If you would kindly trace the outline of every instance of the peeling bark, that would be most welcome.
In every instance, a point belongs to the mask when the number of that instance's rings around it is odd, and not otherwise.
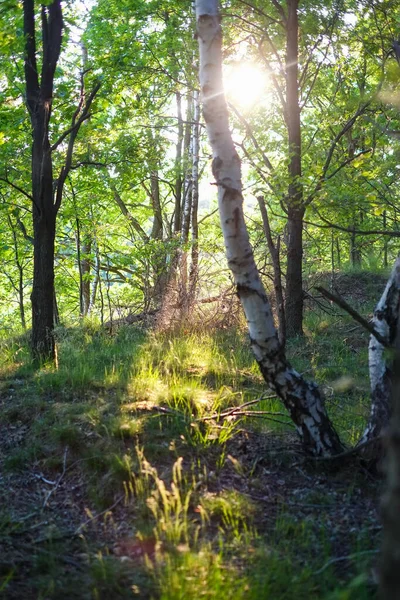
[[[393,370],[392,362],[393,357],[381,342],[371,335],[369,345],[369,370],[371,390],[371,411],[368,424],[359,443],[365,442],[379,437],[384,429],[388,425],[391,411],[392,380]],[[374,328],[386,342],[386,346],[393,347],[396,337],[399,318],[400,286],[400,257],[397,259],[385,289],[374,311],[373,324]]]
[[[222,84],[222,36],[218,0],[196,0],[197,29],[200,52],[200,83],[204,117],[213,154],[212,169],[218,188],[219,208],[228,264],[234,278],[238,295],[246,315],[252,349],[265,380],[284,402],[299,434],[306,452],[315,456],[331,456],[340,452],[343,448],[325,410],[323,399],[316,385],[305,380],[291,366],[286,359],[284,350],[279,341],[270,306],[256,266],[244,218],[241,173],[241,162],[230,135],[228,112]]]

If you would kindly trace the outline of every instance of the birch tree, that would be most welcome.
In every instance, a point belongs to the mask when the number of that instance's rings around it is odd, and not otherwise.
[[[218,0],[196,0],[197,33],[200,53],[200,85],[204,118],[213,155],[212,170],[218,189],[218,198],[220,217],[228,262],[247,321],[252,349],[265,381],[280,396],[289,412],[303,443],[305,450],[315,456],[329,456],[341,452],[342,445],[326,412],[323,399],[316,385],[307,381],[292,368],[279,341],[268,299],[256,266],[244,217],[241,172],[241,162],[230,135],[228,112],[222,84],[222,35]]]

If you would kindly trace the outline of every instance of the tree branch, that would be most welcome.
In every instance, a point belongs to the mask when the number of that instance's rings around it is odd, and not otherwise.
[[[37,103],[40,91],[38,75],[37,69],[36,52],[35,21],[34,14],[34,0],[23,0],[24,25],[25,47],[24,66],[26,85],[26,100],[29,112],[32,114]]]
[[[8,184],[11,187],[22,194],[31,201],[33,202],[33,196],[6,178],[2,177],[0,177],[0,181],[4,181],[3,182]]]
[[[73,116],[72,120],[72,124],[68,146],[65,163],[61,170],[56,189],[56,198],[54,206],[54,209],[57,214],[61,204],[63,188],[67,177],[72,167],[72,158],[75,141],[81,125],[89,116],[91,105],[101,86],[101,82],[97,82],[88,97],[82,109],[82,93],[78,107]],[[82,110],[81,118],[75,123],[76,118],[81,110]]]
[[[386,339],[378,332],[376,330],[371,323],[370,323],[363,317],[354,309],[341,297],[333,294],[321,286],[317,286],[316,288],[324,297],[333,302],[348,313],[348,314],[371,334],[386,348],[390,347]]]

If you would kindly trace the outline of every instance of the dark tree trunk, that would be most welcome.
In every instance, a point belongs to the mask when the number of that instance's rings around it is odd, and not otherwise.
[[[336,242],[337,258],[337,262],[338,268],[340,271],[341,267],[341,258],[340,247],[339,240],[340,239],[336,238]]]
[[[34,0],[24,0],[25,67],[26,101],[31,120],[33,141],[32,150],[32,181],[34,266],[32,295],[32,347],[34,359],[38,361],[55,360],[55,346],[53,334],[54,322],[54,255],[55,227],[57,210],[54,203],[53,186],[53,169],[48,127],[50,121],[53,91],[54,75],[61,49],[62,31],[63,24],[60,0],[55,0],[47,6],[42,5],[41,11],[42,31],[42,65],[40,82],[36,58],[35,13]]]
[[[387,456],[386,460],[387,488],[382,500],[384,530],[382,552],[380,562],[380,579],[379,596],[381,600],[397,600],[400,596],[400,336],[399,325],[397,322],[397,332],[395,345],[396,353],[394,369],[392,403],[393,407],[393,414],[387,436]]]
[[[33,211],[34,229],[34,261],[33,284],[31,297],[32,307],[32,346],[34,357],[38,361],[55,359],[55,346],[53,333],[54,325],[54,302],[55,292],[54,281],[55,215],[47,215],[47,219],[38,213],[35,206]]]
[[[18,293],[19,310],[20,314],[21,324],[23,329],[26,330],[26,320],[25,316],[24,297],[24,286],[23,269],[21,265],[18,265],[19,274]]]
[[[18,295],[18,303],[22,328],[26,331],[26,324],[24,302],[24,271],[23,266],[20,260],[19,253],[19,249],[18,240],[17,236],[16,229],[12,221],[10,216],[8,214],[8,221],[12,234],[13,238],[14,250],[15,261],[18,271],[18,287],[11,281],[12,284]]]
[[[257,198],[262,218],[264,231],[267,241],[270,255],[272,260],[273,268],[273,278],[278,317],[278,330],[279,340],[282,346],[284,347],[286,339],[286,324],[284,308],[284,301],[281,274],[279,244],[279,237],[278,240],[278,244],[275,244],[273,240],[267,211],[264,197],[261,196]]]
[[[87,316],[90,308],[90,275],[91,265],[89,257],[91,250],[91,241],[90,236],[86,236],[86,240],[82,244],[82,238],[79,218],[77,216],[76,221],[76,229],[77,227],[76,235],[77,257],[79,276],[79,285],[80,313],[81,318]]]
[[[355,231],[352,232],[350,239],[350,262],[352,267],[355,268],[360,268],[361,266],[361,253],[357,243],[357,237]]]
[[[288,228],[287,262],[286,285],[286,303],[285,307],[286,323],[286,332],[288,337],[302,335],[303,303],[302,261],[303,245],[302,239],[303,225],[303,219],[305,211],[303,200],[303,190],[301,180],[302,171],[301,158],[301,129],[298,78],[298,0],[287,0],[287,27],[286,70],[286,120],[288,133],[289,155],[289,182],[287,208]]]
[[[387,268],[388,266],[388,237],[384,235],[383,250],[383,257],[384,267]],[[386,230],[387,224],[387,214],[385,209],[383,212],[383,229]]]
[[[181,221],[182,217],[181,213],[182,205],[182,189],[183,185],[182,174],[182,152],[184,136],[184,127],[182,115],[182,98],[180,92],[176,92],[178,126],[178,138],[176,147],[175,170],[176,174],[175,175],[176,179],[175,184],[175,202],[174,225],[174,233],[178,233],[181,228]]]
[[[285,308],[286,326],[287,337],[291,337],[303,334],[302,326],[304,297],[303,292],[302,265],[303,243],[303,225],[304,209],[296,210],[289,207],[288,216],[288,234],[287,259],[286,286]]]
[[[82,245],[81,269],[82,277],[81,289],[82,305],[82,316],[87,316],[89,312],[90,308],[90,282],[91,262],[89,257],[91,250],[91,241],[89,236]]]
[[[195,298],[198,279],[198,264],[199,260],[198,239],[198,215],[199,193],[199,132],[200,110],[200,101],[198,92],[194,91],[194,114],[193,137],[192,177],[192,196],[191,219],[191,238],[192,243],[191,264],[189,278],[189,293],[190,303],[193,303]]]

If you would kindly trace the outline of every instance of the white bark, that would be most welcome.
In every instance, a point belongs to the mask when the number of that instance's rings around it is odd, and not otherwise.
[[[282,399],[294,422],[307,452],[316,456],[330,456],[342,451],[342,445],[326,413],[322,398],[316,386],[304,380],[287,362],[284,351],[279,341],[268,300],[256,266],[244,218],[240,159],[235,149],[230,132],[227,106],[223,90],[222,77],[222,38],[218,0],[196,0],[197,29],[200,52],[200,83],[204,118],[213,155],[212,169],[218,188],[218,195],[221,224],[224,236],[227,258],[247,320],[252,349],[266,381]]]
[[[393,357],[389,351],[385,349],[385,345],[371,335],[369,346],[369,370],[371,390],[371,410],[369,422],[359,443],[362,443],[377,438],[388,424],[391,410],[392,367]],[[386,342],[386,346],[393,346],[396,336],[399,317],[400,287],[400,257],[398,257],[395,264],[385,289],[374,311],[373,324],[374,328]]]

